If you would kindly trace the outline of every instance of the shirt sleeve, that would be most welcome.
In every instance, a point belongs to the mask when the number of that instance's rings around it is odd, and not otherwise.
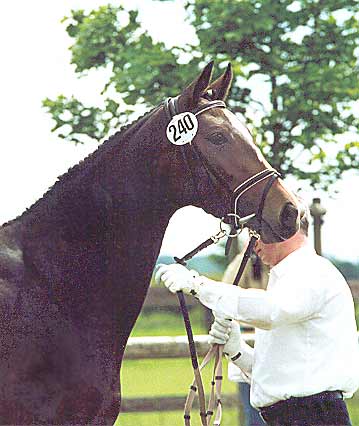
[[[313,316],[318,311],[319,298],[310,289],[305,283],[301,286],[294,286],[288,285],[278,291],[269,291],[257,289],[243,289],[232,285],[216,282],[203,277],[200,285],[196,289],[199,299],[204,305],[213,310],[219,315],[226,317],[235,319],[243,323],[259,328],[267,330],[286,324],[295,323],[300,322]]]
[[[234,382],[242,382],[246,383],[251,384],[251,376],[245,373],[236,365],[232,362],[228,362],[228,379]]]
[[[241,375],[245,377],[244,381],[249,383],[251,379],[253,363],[254,355],[254,349],[245,342],[243,338],[241,338],[240,346],[239,349],[239,353],[233,359],[230,359],[230,362],[237,366],[241,371]]]

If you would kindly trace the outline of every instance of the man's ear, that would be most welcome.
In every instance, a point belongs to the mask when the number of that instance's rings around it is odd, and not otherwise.
[[[179,98],[180,107],[182,111],[191,110],[197,106],[200,98],[206,91],[210,83],[213,69],[214,61],[210,61],[206,66],[198,77],[185,89],[183,91]]]
[[[210,97],[214,100],[222,100],[224,101],[228,95],[232,82],[233,78],[233,73],[231,63],[228,63],[228,65],[226,71],[216,80],[210,85],[208,89],[211,89],[213,93]]]

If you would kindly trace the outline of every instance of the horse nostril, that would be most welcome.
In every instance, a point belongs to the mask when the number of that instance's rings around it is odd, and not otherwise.
[[[291,203],[287,203],[283,208],[281,213],[280,216],[280,222],[283,227],[289,232],[293,233],[296,231],[297,227],[298,211],[297,207],[293,204]]]

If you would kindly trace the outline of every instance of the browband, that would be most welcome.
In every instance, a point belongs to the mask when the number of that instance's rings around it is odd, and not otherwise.
[[[170,121],[173,117],[181,112],[179,108],[178,96],[174,98],[167,98],[164,102],[164,108],[166,112],[167,116],[169,120]],[[214,101],[210,101],[204,105],[198,107],[191,111],[194,115],[198,115],[212,108],[218,107],[222,108],[226,108],[226,105],[224,101],[218,100],[212,100]]]

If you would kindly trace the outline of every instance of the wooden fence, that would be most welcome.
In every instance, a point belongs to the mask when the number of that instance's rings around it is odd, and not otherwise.
[[[133,337],[129,339],[125,353],[125,360],[153,359],[166,358],[186,358],[190,356],[188,347],[187,336],[176,336],[172,337],[160,336],[158,337]],[[123,398],[121,402],[121,412],[146,412],[183,410],[186,395],[178,397],[152,397],[130,398]],[[203,357],[209,349],[208,339],[208,335],[198,335],[194,337],[198,354],[199,356]],[[240,403],[238,395],[234,394],[223,394],[222,401],[225,407],[238,407]],[[254,342],[254,333],[243,333],[244,338],[249,344]],[[196,401],[193,407],[198,408]]]

